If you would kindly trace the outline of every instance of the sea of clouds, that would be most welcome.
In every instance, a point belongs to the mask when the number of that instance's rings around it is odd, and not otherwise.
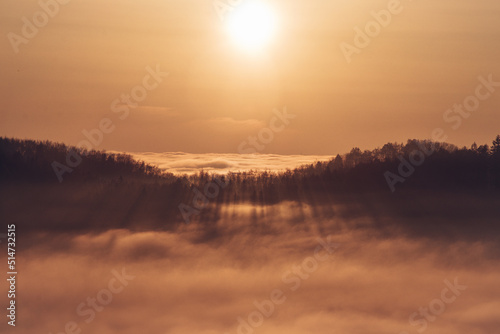
[[[289,155],[267,154],[246,154],[228,153],[222,154],[218,153],[198,154],[178,152],[155,153],[153,152],[137,152],[135,153],[128,153],[138,160],[157,166],[163,170],[169,172],[176,174],[193,174],[203,170],[210,173],[224,174],[230,171],[234,172],[255,171],[264,171],[264,170],[277,172],[295,168],[300,166],[314,163],[318,161],[329,161],[334,156],[316,155]]]

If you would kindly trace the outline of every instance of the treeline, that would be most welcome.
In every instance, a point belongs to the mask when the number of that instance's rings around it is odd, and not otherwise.
[[[57,174],[55,168],[62,166],[67,168],[64,180],[69,182],[88,181],[99,179],[107,179],[115,177],[122,178],[161,178],[170,177],[171,174],[161,172],[159,168],[133,159],[129,154],[113,154],[95,150],[89,151],[82,149],[48,141],[22,140],[1,137],[0,142],[0,180],[5,181],[58,182]],[[69,161],[74,163],[73,168],[67,165]]]
[[[37,218],[28,219],[31,229],[51,227],[56,230],[83,229],[97,230],[109,227],[144,229],[151,228],[172,228],[186,221],[185,217],[202,222],[215,222],[221,213],[221,208],[240,203],[252,203],[256,207],[287,201],[311,204],[312,208],[327,208],[338,202],[358,203],[365,195],[371,198],[386,198],[387,204],[405,197],[411,201],[431,195],[439,197],[440,192],[475,193],[481,192],[488,196],[500,190],[500,136],[496,137],[491,146],[474,144],[469,148],[427,141],[410,140],[405,144],[390,143],[371,151],[354,148],[349,153],[337,156],[327,162],[319,162],[283,172],[235,172],[217,176],[201,171],[195,175],[176,176],[122,154],[111,154],[100,151],[86,151],[53,142],[0,138],[0,213],[8,221],[24,221],[27,213]],[[65,176],[63,184],[58,182],[52,162],[65,163],[68,155],[81,157],[81,163]],[[391,192],[391,184],[399,194],[395,197]],[[363,205],[371,205],[372,199]]]
[[[135,181],[158,186],[167,186],[176,183],[176,190],[186,192],[178,194],[181,199],[191,196],[194,187],[201,189],[218,179],[228,185],[219,191],[227,201],[275,202],[285,199],[294,199],[316,193],[328,192],[333,193],[366,190],[390,190],[391,180],[396,188],[496,188],[500,187],[500,136],[497,136],[491,146],[485,145],[459,148],[451,144],[416,140],[408,140],[406,144],[388,143],[381,148],[363,151],[355,147],[348,154],[338,155],[327,162],[319,162],[283,172],[233,172],[223,176],[211,175],[203,171],[195,175],[187,176],[175,176],[154,166],[133,159],[129,154],[112,154],[101,151],[89,151],[48,141],[41,141],[0,138],[0,180],[4,182],[16,181],[39,182],[58,182],[53,162],[64,164],[71,153],[82,158],[80,164],[65,175],[64,182],[89,182],[98,181],[108,184]]]
[[[318,162],[281,173],[271,172],[252,172],[230,173],[221,178],[228,186],[220,189],[219,200],[231,202],[275,203],[284,200],[320,201],[327,199],[329,194],[354,194],[365,191],[382,191],[387,192],[400,190],[425,189],[435,190],[500,189],[500,137],[498,135],[491,146],[474,144],[470,147],[459,148],[451,144],[416,140],[408,140],[406,144],[389,143],[372,151],[355,148],[345,155],[339,155],[327,162]],[[200,190],[216,182],[216,176],[202,172],[189,178],[192,186]]]

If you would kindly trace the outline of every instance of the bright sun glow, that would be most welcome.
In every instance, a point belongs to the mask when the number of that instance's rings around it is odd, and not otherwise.
[[[253,1],[246,1],[235,9],[229,16],[227,22],[227,28],[229,33],[236,44],[248,51],[259,51],[271,41],[276,31],[276,25],[274,13],[269,7],[262,3]]]

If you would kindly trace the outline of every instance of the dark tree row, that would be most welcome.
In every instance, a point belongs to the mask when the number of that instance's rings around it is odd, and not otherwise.
[[[202,171],[192,176],[175,176],[121,154],[110,154],[96,151],[86,152],[57,143],[0,138],[0,211],[6,220],[15,221],[27,208],[38,218],[26,223],[33,224],[30,228],[52,228],[56,230],[83,229],[97,230],[111,226],[136,229],[159,228],[171,228],[184,222],[179,206],[188,206],[198,213],[194,219],[203,222],[216,221],[222,207],[242,203],[250,203],[261,206],[287,201],[310,204],[314,207],[328,208],[331,203],[344,201],[354,203],[365,195],[390,196],[390,204],[401,196],[392,196],[385,177],[386,172],[397,174],[404,160],[407,166],[417,156],[424,158],[398,186],[398,190],[412,198],[445,192],[466,191],[482,191],[498,193],[500,186],[500,136],[496,137],[491,146],[474,144],[469,148],[459,148],[449,144],[410,140],[405,144],[386,144],[382,148],[371,151],[361,151],[358,147],[343,156],[338,155],[328,162],[320,162],[279,173],[266,171],[256,172],[229,173],[225,175],[213,175]],[[60,185],[51,166],[54,161],[64,162],[71,151],[81,154],[82,162]]]
[[[326,193],[336,193],[355,192],[362,190],[389,190],[385,175],[388,171],[397,175],[403,160],[407,165],[416,151],[419,159],[425,159],[414,167],[410,176],[406,175],[399,186],[403,189],[422,188],[500,188],[500,136],[497,136],[491,146],[474,144],[469,148],[459,148],[449,144],[415,140],[410,140],[405,144],[389,143],[372,151],[355,148],[343,156],[339,155],[327,162],[318,162],[281,173],[271,172],[252,172],[232,173],[222,176],[211,175],[202,171],[198,174],[190,176],[175,176],[139,161],[133,160],[131,156],[123,154],[111,154],[100,151],[86,151],[47,141],[40,141],[0,138],[0,181],[57,182],[52,164],[55,161],[65,162],[69,152],[79,152],[83,161],[64,179],[72,182],[90,182],[97,181],[109,184],[137,181],[145,186],[153,185],[164,188],[175,187],[176,199],[189,200],[193,195],[194,188],[201,190],[217,177],[229,185],[220,190],[217,200],[225,202],[238,202],[245,201],[271,203],[289,199],[295,200]]]
[[[54,162],[67,166],[68,156],[71,156],[70,161],[75,161],[77,157],[81,161],[77,166],[66,167],[72,170],[65,179],[70,182],[103,178],[123,177],[137,177],[141,178],[148,177],[170,176],[161,172],[157,167],[136,161],[128,154],[112,154],[97,150],[88,151],[58,143],[47,141],[24,140],[4,138],[0,138],[0,179],[6,181],[20,180],[25,181],[58,182],[54,168]]]

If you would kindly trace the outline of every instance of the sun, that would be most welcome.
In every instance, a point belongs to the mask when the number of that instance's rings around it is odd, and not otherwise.
[[[260,51],[272,41],[275,36],[276,30],[276,19],[273,10],[268,6],[261,2],[247,0],[232,11],[229,15],[226,22],[226,28],[233,41],[240,47],[248,51]]]

